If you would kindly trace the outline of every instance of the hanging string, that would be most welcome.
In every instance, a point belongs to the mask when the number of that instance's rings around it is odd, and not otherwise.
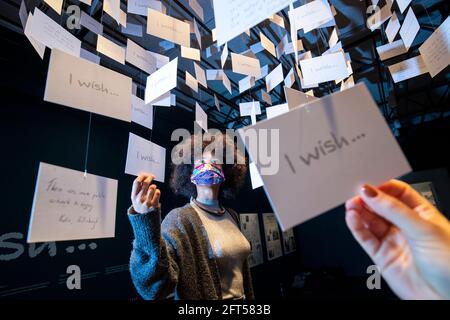
[[[87,166],[89,151],[90,138],[91,128],[92,117],[92,113],[90,111],[89,116],[89,122],[87,134],[87,138],[85,151],[84,170],[84,178],[86,178],[87,172]]]
[[[85,150],[84,169],[84,178],[86,178],[87,174],[87,165],[89,153],[90,139],[91,130],[92,118],[92,112],[90,112],[89,115],[88,129],[87,134],[87,138]],[[100,22],[103,26],[103,17],[104,9],[103,11],[103,6],[102,4],[102,8]],[[96,54],[100,59],[99,53],[96,49]]]

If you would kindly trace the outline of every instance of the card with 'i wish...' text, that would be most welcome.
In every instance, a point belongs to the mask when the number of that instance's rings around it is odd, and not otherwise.
[[[288,112],[240,130],[240,137],[245,143],[251,159],[256,165],[261,175],[268,198],[283,230],[288,229],[338,206],[357,194],[359,188],[365,183],[378,185],[390,179],[401,176],[411,171],[409,164],[379,109],[364,84],[359,84],[351,88],[295,108]]]

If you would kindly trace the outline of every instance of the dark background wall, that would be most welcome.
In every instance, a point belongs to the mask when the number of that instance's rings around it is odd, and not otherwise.
[[[38,166],[40,161],[83,171],[84,165],[89,114],[82,111],[44,102],[43,97],[47,68],[48,53],[42,62],[24,37],[0,27],[0,35],[4,48],[0,53],[0,91],[2,99],[0,124],[1,158],[0,163],[1,173],[0,192],[2,205],[0,219],[0,298],[116,298],[137,299],[127,268],[131,248],[132,234],[125,212],[130,205],[129,194],[133,177],[124,173],[128,136],[130,131],[165,147],[169,153],[174,143],[170,141],[170,133],[177,128],[192,128],[193,114],[180,108],[157,108],[153,132],[142,127],[93,114],[87,168],[90,173],[119,180],[117,205],[116,236],[110,239],[59,242],[51,244],[26,244],[26,238]],[[345,225],[343,208],[339,207],[295,228],[298,251],[268,263],[264,249],[264,264],[252,269],[257,298],[274,298],[291,295],[315,298],[329,297],[336,298],[394,298],[384,283],[380,292],[366,290],[366,268],[372,263],[352,237]],[[448,144],[449,120],[441,119],[401,133],[400,142],[414,169],[423,172],[409,178],[418,181],[432,181],[435,185],[441,209],[449,213],[449,182],[447,172],[450,161],[445,149]],[[243,191],[231,205],[241,213],[272,212],[263,189],[252,190],[248,179]],[[80,265],[83,277],[81,290],[67,290],[64,280],[66,269],[71,264]],[[165,213],[177,206],[184,204],[185,200],[173,196],[166,184],[159,183],[162,193],[162,203]],[[302,272],[310,272],[306,288],[297,291],[288,290],[294,276]],[[263,237],[262,219],[260,214],[260,230]],[[443,168],[431,171],[422,170]]]

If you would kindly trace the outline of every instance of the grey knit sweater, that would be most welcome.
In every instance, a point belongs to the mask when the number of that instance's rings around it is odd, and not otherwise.
[[[174,294],[174,299],[206,299],[213,300],[222,298],[221,282],[217,264],[204,227],[198,214],[189,203],[184,206],[170,211],[161,224],[161,216],[160,211],[152,211],[145,214],[128,214],[135,235],[130,261],[130,271],[133,282],[139,294],[145,299],[164,299]],[[248,261],[245,261],[243,269],[243,279],[246,299],[254,299],[253,289]],[[239,218],[237,213],[227,208],[237,223]]]

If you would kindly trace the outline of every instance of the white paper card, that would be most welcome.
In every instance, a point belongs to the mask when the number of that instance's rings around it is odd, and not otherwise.
[[[249,89],[255,85],[255,78],[252,76],[248,76],[244,78],[240,80],[239,80],[238,84],[239,88],[239,93],[241,93]]]
[[[33,16],[31,12],[29,12],[28,16],[24,30],[24,33],[27,38],[30,42],[42,60],[44,58],[45,50],[46,46],[35,39],[30,35],[30,30],[32,23]]]
[[[251,76],[258,77],[260,76],[261,70],[260,63],[258,59],[246,56],[241,54],[231,53],[232,69],[233,72]]]
[[[271,16],[275,13],[287,7],[293,0],[273,0],[269,1],[251,0],[242,1],[238,0],[225,1],[221,0],[213,0],[213,5],[216,28],[216,36],[218,45],[220,46]]]
[[[221,56],[221,64],[222,68],[223,68],[228,57],[228,47],[226,43],[222,51]]]
[[[203,130],[208,131],[208,118],[206,113],[196,101],[195,116],[196,122]]]
[[[97,51],[101,53],[122,64],[125,64],[125,48],[122,47],[118,45],[110,40],[106,38],[101,35],[97,35]]]
[[[189,5],[201,20],[204,21],[204,14],[203,9],[197,0],[189,0]]]
[[[277,148],[270,163],[264,160],[264,166],[252,144],[246,145],[251,161],[255,161],[263,180],[265,190],[274,211],[283,230],[288,229],[323,213],[341,204],[357,194],[359,189],[363,183],[378,185],[390,179],[408,173],[411,169],[383,116],[364,84],[357,84],[352,88],[332,94],[272,119],[259,122],[255,125],[239,130],[241,138],[246,130],[256,130],[265,129],[269,132],[276,129],[280,139],[267,148]]]
[[[396,1],[401,12],[402,13],[403,13],[411,2],[413,0],[396,0]]]
[[[282,82],[283,82],[284,78],[282,66],[282,63],[281,63],[267,75],[265,79],[267,93],[268,93]]]
[[[147,33],[154,36],[167,40],[186,47],[190,47],[190,29],[189,24],[157,11],[153,9],[149,8],[148,10],[147,27]]]
[[[197,81],[201,84],[206,88],[207,88],[207,83],[206,74],[204,70],[196,63],[194,61],[194,68]]]
[[[87,173],[85,177],[83,172],[65,168],[41,162],[39,166],[27,241],[28,243],[102,238],[111,238],[115,236],[115,223],[118,181],[116,180]]]
[[[61,14],[62,7],[63,3],[63,0],[44,0],[49,6],[59,14]]]
[[[333,18],[332,12],[329,4],[327,0],[315,0],[308,3],[298,7],[294,9],[292,14],[294,19],[295,27],[296,30],[304,29],[305,34],[306,33],[320,26],[328,21]]]
[[[139,24],[129,23],[129,21],[126,25],[126,27],[122,26],[121,27],[121,32],[125,34],[134,36],[138,37],[142,37],[143,35],[143,26]]]
[[[436,76],[439,73],[447,67],[450,63],[450,17],[447,18],[433,33],[421,46],[419,49],[421,55],[432,77]]]
[[[79,40],[69,32],[37,8],[35,9],[31,25],[29,31],[30,36],[47,47],[52,48],[50,49],[56,48],[77,57],[80,55],[81,41]]]
[[[103,11],[107,13],[109,15],[118,23],[120,23],[121,19],[121,13],[120,4],[120,0],[104,0],[103,3]]]
[[[198,81],[187,71],[185,71],[185,82],[187,86],[196,92],[198,92]]]
[[[127,39],[126,56],[126,61],[133,65],[149,74],[151,74],[157,70],[157,62],[155,56],[148,51],[141,47],[130,39]]]
[[[82,11],[81,14],[80,20],[80,24],[92,32],[96,34],[102,35],[103,33],[103,25],[89,15]]]
[[[301,70],[303,74],[303,81],[306,86],[318,83],[344,78],[348,77],[348,72],[346,60],[344,55],[340,52],[338,52],[300,61]]]
[[[370,30],[373,31],[380,28],[382,24],[384,24],[392,15],[392,13],[389,5],[384,5],[380,10],[376,10],[374,14],[373,14],[367,19],[367,23],[366,23]]]
[[[131,100],[132,82],[131,78],[86,60],[72,56],[56,49],[53,49],[51,54],[45,91],[44,100],[55,103],[95,113],[130,122],[131,116]]]
[[[315,100],[317,100],[317,98],[313,96],[307,94],[301,91],[296,90],[291,88],[285,87],[284,89],[287,102],[289,109],[293,109],[302,105],[306,104]]]
[[[403,42],[400,38],[399,40],[380,46],[376,47],[376,49],[379,55],[381,60],[383,61],[394,57],[405,53],[408,51]]]
[[[250,102],[244,102],[239,104],[240,112],[240,116],[252,116],[250,115],[254,112],[255,115],[257,115],[261,114],[260,102],[258,101],[252,101]]]
[[[156,181],[164,182],[166,149],[158,145],[136,135],[130,132],[129,137],[125,173],[136,176],[144,172],[149,173],[154,175]]]
[[[153,106],[150,104],[145,104],[144,100],[143,100],[136,96],[132,94],[131,104],[132,108],[131,113],[131,121],[139,124],[149,129],[153,129]]]
[[[390,19],[388,24],[385,30],[386,35],[388,39],[389,43],[391,43],[394,39],[400,29],[401,26],[397,16],[395,12],[394,12]]]
[[[153,0],[128,0],[127,3],[127,12],[134,14],[145,16],[147,16],[148,10],[148,8],[151,8],[160,12],[163,12],[163,7],[161,1]]]
[[[260,32],[260,38],[262,47],[266,50],[273,56],[276,58],[277,57],[275,49],[275,45],[273,43],[269,38],[264,35],[264,33]]]
[[[392,65],[388,67],[394,82],[396,83],[415,77],[428,72],[426,65],[421,56],[420,55],[415,57],[402,61],[396,64]]]
[[[408,50],[410,48],[416,36],[420,29],[420,26],[412,8],[409,8],[407,15],[403,22],[402,26],[399,32],[405,46]]]
[[[147,80],[145,92],[145,102],[146,104],[150,103],[158,98],[172,89],[176,87],[177,83],[177,70],[178,58],[176,58],[171,61],[147,77]]]
[[[194,48],[190,48],[182,46],[181,47],[181,55],[183,58],[192,59],[190,60],[200,61],[200,50]]]
[[[25,0],[21,0],[21,3],[19,9],[19,16],[23,29],[25,29],[27,23],[28,17],[27,9],[25,4]]]

